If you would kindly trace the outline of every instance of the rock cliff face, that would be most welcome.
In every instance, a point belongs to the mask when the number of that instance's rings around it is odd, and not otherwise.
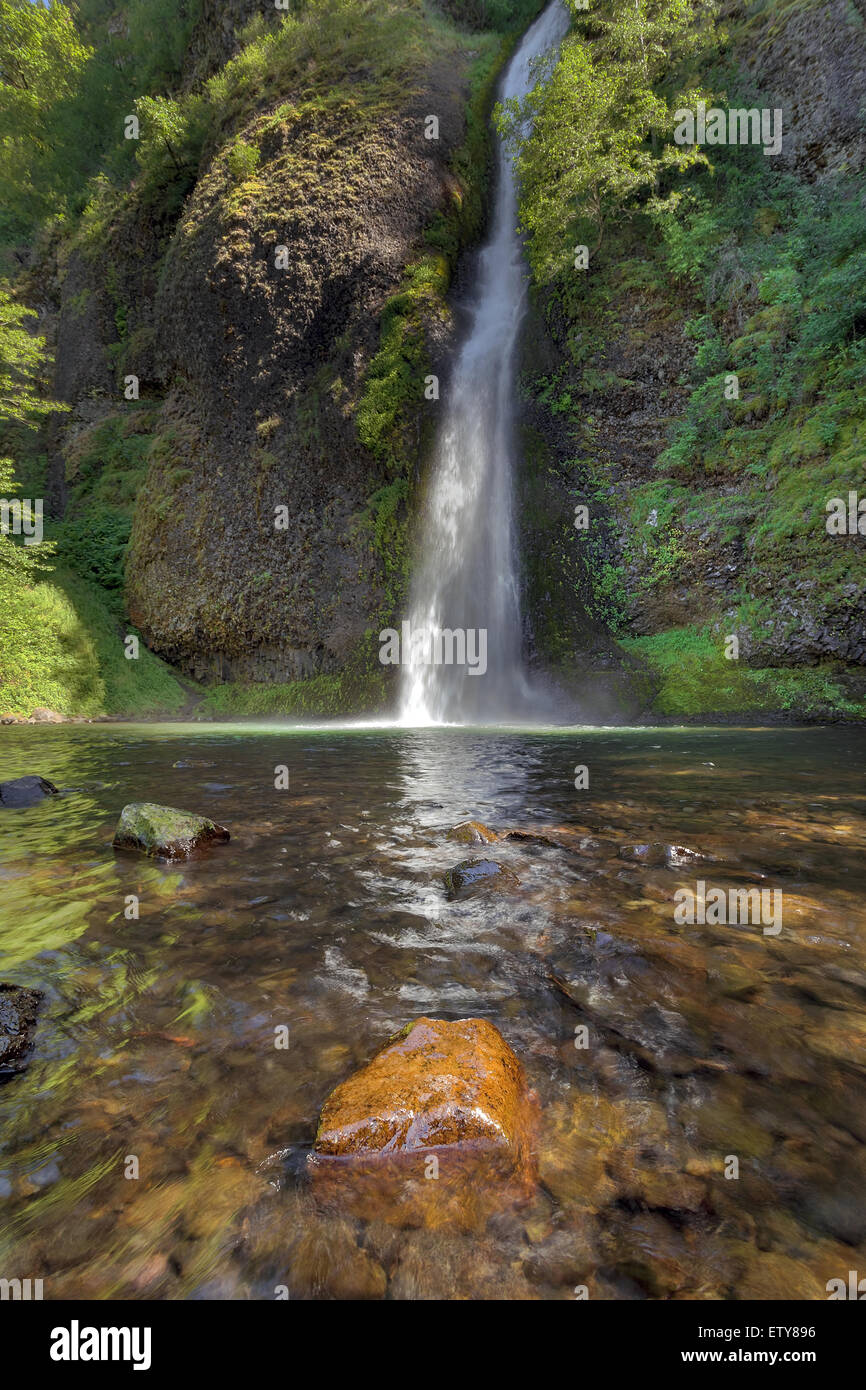
[[[439,85],[440,142],[423,139],[427,100],[378,116],[363,101],[335,100],[314,111],[263,116],[243,136],[262,156],[254,176],[234,186],[227,158],[221,156],[198,182],[169,249],[155,307],[158,373],[171,390],[143,501],[137,512],[128,569],[130,613],[157,649],[193,675],[285,681],[344,666],[386,598],[363,521],[367,499],[389,480],[358,436],[356,414],[369,366],[378,348],[380,314],[419,250],[423,230],[450,199],[446,162],[462,136],[464,91],[457,75]]]
[[[866,578],[861,537],[829,537],[824,530],[824,501],[862,483],[862,416],[855,394],[802,371],[805,356],[785,358],[803,324],[823,304],[804,289],[802,307],[774,302],[763,283],[768,271],[797,276],[803,260],[791,251],[799,186],[816,210],[810,229],[827,224],[829,206],[846,213],[835,181],[864,169],[866,144],[860,111],[866,99],[866,27],[863,3],[727,6],[736,101],[783,109],[784,148],[772,172],[790,176],[787,192],[757,184],[754,198],[709,269],[704,287],[650,271],[657,248],[638,218],[619,240],[603,249],[583,314],[573,319],[554,298],[542,299],[527,334],[525,429],[524,521],[529,612],[542,660],[555,663],[576,688],[608,680],[623,658],[609,646],[611,626],[630,657],[656,650],[673,658],[674,634],[701,628],[713,638],[678,655],[682,667],[707,660],[729,632],[740,637],[740,670],[789,671],[835,666],[840,689],[857,705],[866,695]],[[728,412],[724,447],[712,454],[700,439],[672,465],[666,452],[702,378],[695,370],[696,342],[687,324],[704,316],[702,333],[714,332],[724,354],[715,370],[741,372],[741,398]],[[793,363],[788,401],[768,399],[755,363],[776,361],[779,380]],[[654,710],[658,673],[648,668],[644,683],[627,678],[629,700]],[[586,503],[596,519],[591,536],[576,540],[571,519],[575,503]],[[756,690],[748,684],[717,706],[700,702],[693,709],[746,709]],[[720,667],[695,699],[712,699]],[[841,324],[835,347],[864,326]],[[588,345],[573,353],[576,367],[562,369],[576,341]],[[815,413],[826,408],[834,425],[815,424]],[[538,389],[558,374],[558,395]],[[827,258],[836,270],[846,263],[841,253]],[[828,297],[847,292],[827,282]]]
[[[58,453],[57,492],[81,434],[102,420],[141,410],[123,399],[124,383],[134,375],[153,438],[146,475],[137,493],[125,570],[127,612],[153,650],[196,679],[277,682],[356,670],[382,694],[373,638],[400,600],[405,583],[411,496],[425,442],[424,376],[444,363],[453,337],[447,290],[459,249],[479,229],[488,163],[484,125],[501,39],[433,19],[413,0],[397,0],[382,10],[368,4],[321,35],[311,25],[283,75],[263,66],[264,95],[241,73],[225,98],[194,167],[166,141],[174,163],[162,183],[146,174],[49,267],[56,298],[56,394],[72,406]],[[242,0],[216,8],[207,0],[191,40],[184,84],[215,102],[206,79],[242,49],[241,31],[251,18],[267,36],[276,22]],[[388,49],[389,23],[403,44]]]
[[[863,60],[866,43],[866,5],[863,0],[831,0],[814,6],[769,6],[752,21],[749,44],[744,43],[739,56],[760,91],[768,95],[784,113],[784,134],[781,158],[784,165],[810,180],[838,171],[858,172],[866,166],[866,137],[862,117],[866,96],[866,67]]]

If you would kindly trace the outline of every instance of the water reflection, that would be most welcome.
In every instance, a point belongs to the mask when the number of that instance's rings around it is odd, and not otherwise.
[[[0,814],[0,978],[43,989],[47,996],[28,1073],[0,1088],[0,1268],[45,1280],[47,1297],[267,1297],[287,1281],[295,1297],[570,1297],[580,1281],[598,1298],[825,1297],[825,1283],[864,1259],[866,974],[860,877],[865,836],[862,731],[395,731],[97,727],[3,730],[4,777],[40,772],[64,791],[38,808]],[[489,1017],[524,1060],[541,1105],[540,1184],[529,1204],[492,1219],[482,1232],[403,1230],[320,1206],[304,1182],[304,1163],[324,1096],[392,1032],[418,1014]],[[775,940],[748,926],[675,926],[672,892],[697,877],[695,867],[622,858],[621,847],[654,842],[691,848],[706,856],[701,874],[724,886],[756,881],[785,892],[785,927]],[[133,797],[204,811],[233,830],[232,845],[190,865],[161,865],[110,851],[118,810]],[[448,828],[470,816],[498,828],[559,828],[560,840],[507,841],[484,849],[518,875],[519,890],[447,901],[441,874],[472,852],[445,839]],[[290,791],[274,789],[275,765],[290,767]],[[590,789],[574,789],[577,763],[590,766]],[[274,1049],[275,1027],[289,1027],[290,1049]],[[139,918],[124,915],[129,894],[140,899]],[[738,1179],[724,1175],[730,1154],[738,1158]],[[574,1046],[583,1025],[592,1045]],[[124,1176],[133,1155],[140,1177]]]

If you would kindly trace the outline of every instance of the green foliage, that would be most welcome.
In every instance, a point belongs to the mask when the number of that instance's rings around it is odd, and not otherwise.
[[[840,713],[864,717],[866,708],[847,697],[835,666],[806,669],[752,669],[725,657],[723,632],[706,627],[691,626],[669,630],[652,636],[621,640],[624,650],[647,661],[660,680],[660,687],[654,701],[654,709],[664,716],[687,717],[710,714],[797,710],[811,717]]]
[[[120,594],[124,584],[124,564],[131,528],[131,518],[129,513],[111,508],[87,511],[82,517],[65,521],[59,526],[56,538],[60,555],[78,574],[107,590]]]
[[[160,215],[171,223],[179,213],[184,199],[194,184],[206,132],[208,115],[205,103],[199,94],[193,93],[179,98],[142,96],[133,103],[141,125],[140,139],[137,143],[136,157],[141,173],[140,196],[143,201],[159,205]]]
[[[79,212],[87,200],[86,181],[102,176],[112,182],[125,180],[131,172],[135,142],[124,138],[124,118],[133,112],[136,99],[174,82],[201,0],[128,0],[123,9],[123,25],[117,25],[115,7],[100,0],[80,0],[75,9],[57,0],[46,6],[25,0],[0,0],[0,186],[3,192],[0,238],[8,242],[28,235],[47,218]]]
[[[822,499],[857,475],[856,451],[863,432],[862,384],[866,371],[866,208],[854,180],[840,179],[807,188],[789,175],[774,174],[752,161],[735,163],[725,152],[688,200],[654,213],[662,234],[663,273],[688,274],[702,290],[708,311],[688,326],[697,344],[690,398],[658,467],[680,477],[749,472],[778,485],[774,501],[785,513],[798,496],[803,517],[823,507]],[[791,534],[791,525],[779,516],[762,527],[763,536]],[[740,399],[726,399],[725,381],[731,372],[738,376]],[[726,327],[736,307],[746,321],[735,337]],[[810,469],[788,474],[808,462]]]
[[[64,136],[60,113],[66,101],[74,95],[90,52],[78,36],[70,9],[59,0],[43,5],[24,0],[0,0],[0,187],[3,191],[0,235],[8,238],[22,235],[44,217],[58,210],[63,179],[60,151]]]
[[[48,401],[36,393],[41,376],[45,340],[29,333],[25,325],[27,319],[36,319],[34,312],[16,303],[8,286],[0,281],[0,421],[7,424],[12,421],[24,422],[58,407],[57,403]]]
[[[262,716],[337,717],[351,710],[357,713],[373,713],[385,708],[386,692],[384,677],[380,667],[364,674],[345,672],[332,675],[322,675],[286,684],[254,684],[226,683],[207,691],[196,711],[196,718],[216,718]]]
[[[513,100],[497,109],[500,130],[516,151],[521,193],[521,222],[528,236],[529,255],[536,280],[543,284],[562,274],[571,263],[575,243],[599,250],[607,225],[618,220],[638,196],[658,195],[663,180],[705,160],[696,150],[672,143],[675,110],[690,103],[698,94],[681,90],[670,95],[665,89],[674,71],[714,41],[713,5],[686,0],[615,0],[583,20],[575,9],[579,27],[564,39],[558,60],[539,67],[543,79],[523,103]]]
[[[18,632],[15,615],[18,597],[27,586],[34,581],[37,571],[43,567],[48,556],[53,554],[54,546],[46,540],[40,544],[24,545],[24,538],[18,538],[0,528],[0,649],[7,641],[14,641]],[[0,498],[14,502],[13,494],[19,489],[14,477],[12,461],[8,459],[0,459]]]
[[[490,29],[505,32],[511,29],[524,27],[540,9],[539,0],[440,0],[443,10],[457,23],[473,30]]]
[[[252,176],[255,172],[260,162],[260,151],[254,146],[243,140],[238,140],[230,149],[227,155],[227,162],[233,178],[240,182]]]
[[[103,602],[101,592],[70,571],[58,569],[48,581],[17,583],[12,593],[0,594],[0,711],[27,716],[38,706],[51,708],[62,714],[94,717],[101,714],[138,715],[178,712],[189,697],[167,666],[141,645],[138,661],[125,659],[123,639],[126,629],[121,629]],[[4,583],[0,566],[0,592]]]

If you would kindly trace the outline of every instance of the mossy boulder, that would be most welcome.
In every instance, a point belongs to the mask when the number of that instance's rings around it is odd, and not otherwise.
[[[462,822],[448,831],[447,838],[462,843],[495,843],[500,837],[498,832],[490,829],[481,822],[475,820]]]
[[[200,849],[213,842],[227,842],[230,838],[229,831],[205,817],[173,808],[150,803],[130,803],[123,809],[113,841],[115,849],[137,850],[153,857],[171,860],[188,858]]]

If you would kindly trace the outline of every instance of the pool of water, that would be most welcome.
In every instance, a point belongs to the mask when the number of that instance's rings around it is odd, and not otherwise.
[[[43,1278],[46,1298],[343,1298],[574,1298],[577,1287],[593,1298],[826,1298],[826,1281],[866,1267],[866,941],[863,891],[866,731],[844,727],[802,730],[503,730],[91,725],[0,730],[0,777],[40,773],[63,790],[34,809],[0,811],[0,978],[46,993],[28,1071],[0,1087],[0,1277]],[[418,1016],[489,1018],[521,1058],[538,1100],[537,1181],[529,1197],[471,1222],[400,1226],[387,1211],[364,1221],[309,1188],[306,1162],[324,1097],[402,1026]],[[124,803],[148,799],[204,813],[230,828],[231,842],[188,864],[163,864],[111,850],[111,836]],[[449,902],[441,875],[473,852],[447,839],[448,828],[469,817],[498,829],[559,827],[559,843],[508,841],[484,849],[520,882]],[[783,928],[674,921],[674,893],[697,882],[782,891]],[[629,858],[640,844],[681,847]],[[574,788],[578,765],[589,768],[589,788]],[[277,767],[288,768],[289,789],[275,787]]]

